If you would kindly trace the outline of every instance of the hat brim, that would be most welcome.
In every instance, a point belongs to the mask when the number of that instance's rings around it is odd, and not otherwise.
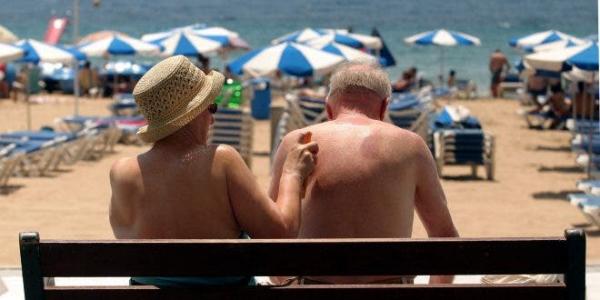
[[[137,134],[141,140],[148,143],[152,143],[162,139],[175,132],[187,124],[195,118],[202,112],[207,109],[210,104],[213,103],[216,98],[221,92],[225,78],[220,72],[212,71],[204,77],[207,82],[199,92],[194,97],[189,103],[184,111],[167,122],[159,125],[147,125],[140,128],[137,132]]]

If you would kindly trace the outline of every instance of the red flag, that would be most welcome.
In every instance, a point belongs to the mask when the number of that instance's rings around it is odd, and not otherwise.
[[[49,44],[54,45],[58,43],[66,28],[68,22],[67,18],[62,18],[52,17],[49,22],[47,30],[44,39],[45,42]]]

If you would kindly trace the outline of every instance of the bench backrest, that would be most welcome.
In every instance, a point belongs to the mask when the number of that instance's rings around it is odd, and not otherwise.
[[[20,237],[22,268],[26,299],[241,299],[254,298],[265,299],[284,298],[289,299],[326,298],[364,299],[368,297],[415,299],[429,298],[452,299],[585,299],[585,236],[581,230],[567,230],[564,238],[461,239],[325,239],[303,240],[128,240],[106,241],[40,241],[37,233],[22,233]],[[205,276],[332,275],[515,274],[565,274],[565,284],[502,285],[315,285],[280,287],[206,287],[191,289],[161,289],[150,286],[98,287],[45,287],[43,277],[115,277],[138,276]]]

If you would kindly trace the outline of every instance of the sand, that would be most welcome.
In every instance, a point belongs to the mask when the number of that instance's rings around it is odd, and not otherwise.
[[[458,166],[445,168],[442,183],[446,193],[451,213],[461,236],[470,237],[561,236],[565,228],[580,227],[586,230],[588,238],[587,263],[600,263],[600,230],[589,224],[580,212],[566,201],[566,194],[576,191],[575,182],[586,176],[574,163],[575,155],[571,153],[569,146],[570,133],[566,131],[541,131],[527,129],[523,120],[515,113],[519,106],[517,102],[510,100],[483,100],[452,102],[467,106],[481,121],[486,131],[492,132],[496,138],[496,180],[491,182],[483,179],[483,169],[479,170],[479,179],[470,178],[470,168]],[[109,154],[96,161],[83,161],[42,178],[10,178],[9,189],[0,195],[0,267],[19,267],[18,232],[30,230],[39,231],[42,238],[63,239],[108,239],[112,237],[107,215],[110,192],[108,172],[113,161],[120,157],[129,156],[145,151],[147,147],[117,145],[115,153]],[[72,98],[67,96],[43,96],[44,104],[32,105],[33,128],[52,123],[54,118],[74,113]],[[269,168],[268,157],[264,155],[269,149],[269,122],[256,122],[253,171],[262,186],[266,189],[269,182]],[[0,99],[0,132],[26,129],[25,104]],[[89,115],[107,115],[109,100],[84,100],[81,104],[81,113]],[[417,219],[414,228],[414,237],[427,237],[423,227]]]

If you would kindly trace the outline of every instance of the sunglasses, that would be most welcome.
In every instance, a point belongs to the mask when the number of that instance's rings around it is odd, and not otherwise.
[[[215,114],[216,113],[218,109],[218,105],[215,103],[213,103],[208,106],[208,110],[211,114]]]

